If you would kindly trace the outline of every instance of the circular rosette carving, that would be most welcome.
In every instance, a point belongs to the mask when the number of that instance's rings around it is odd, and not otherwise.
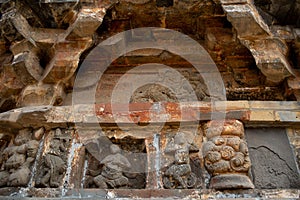
[[[242,153],[238,152],[235,157],[230,160],[231,167],[234,169],[237,167],[241,166],[244,162],[244,155]]]
[[[247,144],[245,142],[241,142],[239,147],[239,151],[242,153],[246,156],[249,154]]]
[[[239,152],[230,160],[230,165],[233,170],[237,172],[247,172],[250,166],[249,162],[248,157],[245,157],[245,155],[243,153]]]
[[[235,156],[235,152],[233,148],[229,146],[223,146],[220,152],[223,159],[228,160],[229,160]]]
[[[214,163],[220,160],[221,160],[221,154],[219,152],[213,151],[209,151],[205,157],[207,163]]]
[[[221,173],[226,173],[231,171],[231,169],[229,161],[221,160],[219,161],[214,163],[206,162],[205,165],[208,171],[209,172],[213,174],[211,175],[215,175]]]
[[[234,150],[238,152],[240,148],[241,141],[239,137],[235,136],[229,136],[227,137],[227,141],[226,145],[231,146]]]

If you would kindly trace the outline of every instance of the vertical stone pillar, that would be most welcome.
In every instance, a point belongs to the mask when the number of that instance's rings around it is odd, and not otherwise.
[[[159,148],[160,143],[159,138],[155,139],[156,136],[158,136],[158,135],[154,135],[154,136],[145,140],[145,143],[147,151],[147,173],[146,188],[149,189],[157,189],[162,188],[162,184],[160,168],[160,153],[161,155]]]
[[[203,145],[203,154],[205,166],[207,170],[211,176],[210,184],[210,188],[219,189],[227,189],[250,188],[254,188],[254,186],[248,175],[249,170],[250,166],[250,162],[247,144],[244,139],[244,129],[243,125],[240,121],[236,120],[227,120],[223,121],[211,121],[206,124],[204,132],[205,132],[206,141]]]

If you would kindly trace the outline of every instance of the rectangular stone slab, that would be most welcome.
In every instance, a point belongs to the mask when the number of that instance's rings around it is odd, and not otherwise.
[[[284,128],[246,128],[246,135],[252,167],[252,177],[256,188],[264,189],[285,188],[300,188],[300,180],[299,171],[296,165],[293,153]]]

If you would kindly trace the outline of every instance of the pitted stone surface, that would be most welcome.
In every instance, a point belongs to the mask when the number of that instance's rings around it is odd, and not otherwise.
[[[292,26],[291,31],[293,36],[287,38],[284,34],[274,34],[269,31],[268,24],[264,23],[254,5],[248,1],[151,1],[121,1],[117,4],[113,1],[48,1],[42,1],[38,3],[31,1],[10,0],[1,2],[1,17],[0,62],[3,69],[0,73],[0,80],[2,84],[0,108],[5,111],[17,107],[33,105],[52,105],[69,104],[75,77],[80,64],[90,50],[106,38],[114,34],[133,28],[152,26],[177,30],[197,40],[208,52],[217,65],[225,84],[228,99],[235,100],[289,100],[294,99],[298,92],[292,88],[291,90],[284,88],[285,82],[284,78],[293,74],[293,65],[298,66],[299,46],[297,40],[297,31]],[[113,85],[122,75],[135,66],[149,62],[161,62],[177,69],[183,74],[193,73],[192,67],[185,61],[167,52],[150,51],[144,52],[133,52],[114,61],[104,75],[99,85],[103,86],[97,97],[97,102],[108,103]],[[30,99],[37,95],[42,98],[42,93],[37,93],[31,96],[21,91],[37,83],[42,87],[36,90],[44,90],[44,84],[61,85],[56,94],[61,92],[67,94],[61,96],[59,104],[54,100],[33,102],[23,101],[25,97]],[[200,100],[210,98],[203,86],[191,75],[183,75],[189,79]],[[158,32],[148,35],[143,38],[154,38],[163,41],[171,39]],[[289,49],[296,57],[291,63],[287,54]],[[93,63],[96,67],[100,61],[96,59]],[[244,23],[239,23],[239,16],[243,18]],[[290,48],[282,39],[292,44]],[[254,34],[258,29],[261,30],[259,35]],[[142,37],[133,32],[134,37]],[[94,74],[89,71],[88,78]],[[185,52],[184,47],[181,52]]]
[[[300,184],[300,175],[286,134],[285,129],[275,128],[265,128],[257,129],[246,129],[246,134],[249,147],[250,158],[253,163],[252,170],[252,177],[256,188],[266,188],[270,189],[277,188],[299,188]]]

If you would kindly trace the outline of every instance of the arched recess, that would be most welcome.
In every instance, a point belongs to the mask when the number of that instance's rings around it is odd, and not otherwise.
[[[282,80],[278,82],[271,81],[257,66],[255,58],[250,50],[245,46],[232,24],[227,20],[228,16],[224,12],[221,2],[205,1],[202,2],[196,1],[185,2],[181,1],[174,1],[174,5],[158,7],[155,1],[144,1],[138,3],[134,1],[121,1],[109,9],[100,27],[97,31],[95,46],[102,41],[111,36],[120,32],[134,28],[151,26],[168,28],[179,31],[193,38],[203,46],[217,65],[222,76],[226,87],[228,100],[281,100],[294,99],[284,95],[283,83]],[[150,50],[149,51],[137,52],[122,56],[114,61],[105,73],[101,84],[111,85],[103,89],[99,89],[98,95],[103,99],[98,102],[107,103],[104,98],[113,89],[113,83],[117,81],[119,77],[132,67],[152,61],[164,62],[165,59],[171,66],[180,67],[180,62],[179,58],[169,52]],[[134,37],[152,38],[146,34],[144,35],[135,35]],[[181,67],[185,65],[185,68],[189,68],[187,63],[182,63]],[[151,89],[143,88],[147,94]],[[83,60],[88,51],[80,58]]]

